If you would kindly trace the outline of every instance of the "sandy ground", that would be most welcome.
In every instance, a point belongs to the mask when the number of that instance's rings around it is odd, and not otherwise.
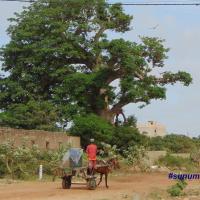
[[[72,189],[65,189],[65,190],[61,188],[61,180],[59,179],[55,182],[41,182],[37,181],[29,182],[24,182],[8,184],[0,184],[0,200],[118,200],[125,199],[129,200],[140,199],[145,199],[146,196],[153,191],[160,190],[165,190],[170,185],[175,183],[168,179],[167,173],[160,173],[142,174],[138,173],[140,174],[135,174],[123,176],[114,176],[109,179],[109,190],[104,186],[104,182],[95,190],[87,190],[86,186],[82,186],[72,185]]]

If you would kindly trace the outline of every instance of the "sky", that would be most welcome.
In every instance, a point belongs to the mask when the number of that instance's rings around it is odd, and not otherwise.
[[[111,33],[109,37],[112,38],[122,38],[133,41],[139,41],[139,36],[147,36],[158,37],[166,40],[165,46],[170,48],[170,52],[168,54],[168,58],[165,63],[164,71],[171,71],[176,72],[180,70],[189,72],[193,78],[193,83],[188,87],[178,84],[171,86],[167,86],[167,96],[166,100],[152,100],[151,104],[141,109],[136,104],[129,104],[124,109],[126,115],[135,115],[139,123],[144,123],[150,120],[156,121],[166,126],[168,133],[172,133],[183,134],[191,136],[196,136],[200,135],[200,73],[199,67],[200,61],[200,6],[124,6],[125,12],[131,15],[133,15],[132,30],[124,34],[117,34]],[[14,2],[8,2],[0,1],[0,11],[1,15],[0,20],[0,46],[4,45],[10,41],[6,31],[9,25],[7,18],[14,17],[14,12],[18,12],[22,11],[22,7],[28,5],[28,3]],[[123,2],[135,2],[127,0]],[[112,2],[116,2],[115,0],[109,1]]]

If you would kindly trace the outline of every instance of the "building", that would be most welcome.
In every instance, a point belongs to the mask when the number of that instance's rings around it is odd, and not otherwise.
[[[166,129],[167,128],[163,125],[158,123],[159,122],[151,121],[146,122],[148,123],[141,124],[137,124],[137,127],[140,133],[145,135],[151,137],[161,136],[162,137],[166,135],[167,134]]]
[[[7,142],[5,141],[9,141],[11,142],[13,146],[20,146],[24,145],[30,147],[34,146],[32,145],[37,145],[39,149],[44,149],[42,150],[48,149],[53,150],[58,149],[62,146],[66,146],[70,145],[71,147],[75,147],[79,148],[80,146],[80,137],[70,136],[65,133],[59,132],[51,132],[39,130],[32,130],[14,129],[10,128],[0,127],[0,144]]]

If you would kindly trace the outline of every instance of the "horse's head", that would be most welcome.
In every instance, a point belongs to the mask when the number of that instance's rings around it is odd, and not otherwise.
[[[106,162],[110,165],[110,167],[113,169],[119,169],[120,167],[119,162],[117,158],[118,157],[114,157],[110,159]]]

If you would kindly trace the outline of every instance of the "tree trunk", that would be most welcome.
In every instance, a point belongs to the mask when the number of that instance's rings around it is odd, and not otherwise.
[[[116,114],[112,112],[108,109],[104,109],[100,111],[99,114],[102,118],[106,120],[112,124],[116,123],[114,121],[114,119]]]
[[[119,121],[118,120],[118,116],[121,115],[122,115],[124,122],[122,123],[126,123],[126,118],[122,110],[120,110],[117,112],[113,112],[112,110],[108,109],[105,109],[101,110],[98,114],[98,115],[109,122],[114,125],[117,125]],[[115,118],[116,116],[116,120]]]
[[[118,117],[121,113],[122,117],[123,115],[124,123],[126,122],[126,118],[123,112],[122,107],[123,103],[121,106],[120,104],[113,109],[111,109],[109,108],[109,104],[108,95],[106,95],[107,89],[103,88],[101,88],[99,92],[101,96],[102,95],[105,95],[103,96],[105,103],[105,107],[97,113],[101,116],[101,117],[109,122],[114,125],[114,124],[118,123]],[[117,117],[117,121],[115,123],[115,117]]]

